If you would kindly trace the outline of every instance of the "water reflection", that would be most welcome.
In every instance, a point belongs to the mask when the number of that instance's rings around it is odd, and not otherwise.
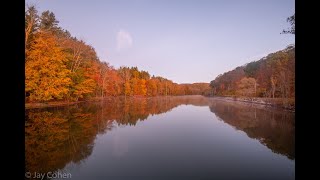
[[[52,172],[56,170],[61,169],[69,162],[79,163],[91,154],[95,137],[98,133],[102,133],[112,128],[112,123],[107,122],[103,123],[99,122],[96,112],[99,109],[96,107],[74,106],[69,108],[42,110],[31,110],[27,111],[25,130],[25,140],[26,170],[30,172],[37,172],[41,173]]]
[[[174,108],[183,105],[190,105],[208,107],[219,119],[235,128],[244,132],[251,138],[257,139],[274,152],[286,156],[291,159],[295,159],[294,142],[295,135],[294,113],[272,110],[268,110],[252,106],[215,100],[199,96],[184,96],[180,97],[133,98],[123,98],[121,97],[109,99],[102,102],[84,103],[66,107],[26,110],[25,130],[26,160],[26,171],[43,173],[56,171],[64,169],[66,165],[72,163],[78,165],[87,159],[92,153],[97,135],[103,135],[113,131],[119,127],[135,126],[139,122],[149,119],[151,116],[169,112]],[[129,151],[128,144],[131,140],[125,137],[120,137],[116,134],[112,139],[112,154],[117,157],[124,157]]]
[[[250,138],[258,139],[261,143],[265,145],[274,152],[282,154],[287,156],[288,158],[293,159],[295,158],[295,114],[290,112],[260,108],[254,105],[243,104],[239,103],[220,101],[215,101],[210,104],[210,110],[223,121],[234,127],[238,130],[244,131]]]
[[[139,120],[142,121],[148,118],[148,116],[167,112],[181,104],[188,104],[192,103],[199,104],[206,102],[204,98],[200,98],[174,97],[170,98],[166,97],[150,98],[124,98],[120,97],[106,100],[102,102],[79,104],[72,106],[64,107],[26,110],[25,132],[26,158],[26,170],[30,172],[41,172],[39,173],[51,172],[62,168],[69,162],[79,163],[91,154],[93,146],[93,142],[97,134],[101,133],[105,133],[109,131],[113,128],[115,122],[121,125],[135,125]],[[115,150],[118,154],[125,149],[118,145]]]

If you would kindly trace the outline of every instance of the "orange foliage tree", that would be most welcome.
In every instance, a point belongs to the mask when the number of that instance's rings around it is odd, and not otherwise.
[[[66,64],[66,59],[62,49],[57,42],[56,37],[50,32],[41,31],[36,34],[34,42],[30,46],[30,50],[26,56],[25,71],[26,76],[25,83],[26,85],[25,90],[28,95],[29,101],[46,101],[54,99],[62,99],[69,91],[68,87],[71,83],[70,74],[70,70],[67,69]]]

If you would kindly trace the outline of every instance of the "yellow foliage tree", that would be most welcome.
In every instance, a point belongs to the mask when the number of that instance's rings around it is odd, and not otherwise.
[[[250,97],[255,96],[256,92],[256,90],[257,84],[255,79],[250,77],[249,78],[245,77],[243,78],[242,78],[238,84],[238,88],[237,93],[238,95]]]
[[[65,64],[66,62],[65,54],[59,46],[55,37],[52,33],[43,31],[39,31],[35,36],[34,42],[30,45],[30,49],[26,55],[25,74],[25,89],[28,101],[48,101],[54,99],[62,99],[68,92],[68,87],[72,81],[69,77],[70,71],[67,69]]]
[[[139,81],[140,87],[140,95],[141,95],[145,96],[147,93],[146,84],[146,80],[144,79],[140,79],[140,83]]]
[[[130,83],[129,82],[125,82],[124,85],[124,95],[126,96],[130,95],[131,89]]]

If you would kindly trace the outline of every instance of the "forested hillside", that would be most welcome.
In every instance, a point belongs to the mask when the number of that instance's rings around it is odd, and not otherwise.
[[[295,98],[295,45],[288,46],[286,49],[271,54],[261,59],[236,68],[217,77],[210,83],[179,84],[163,77],[151,75],[146,71],[140,70],[136,67],[129,67],[123,66],[119,68],[115,68],[107,62],[99,59],[94,48],[82,40],[72,36],[70,32],[60,27],[57,20],[52,12],[46,11],[39,13],[33,5],[26,9],[25,16],[25,90],[26,102],[70,101],[77,101],[94,97],[117,96],[144,96],[179,95],[192,95],[196,94],[207,95],[234,96],[281,98]]]
[[[59,21],[55,17],[53,13],[49,11],[45,11],[40,14],[34,6],[31,6],[26,9],[25,16],[25,92],[26,102],[70,101],[76,101],[93,97],[117,96],[121,95],[132,96],[182,95],[191,94],[204,94],[210,92],[209,83],[191,84],[186,84],[180,85],[168,79],[162,77],[150,75],[147,71],[140,70],[136,67],[121,67],[117,69],[108,63],[98,58],[95,49],[82,40],[72,36],[69,32],[58,25]]]
[[[243,66],[238,67],[230,71],[223,74],[218,75],[210,84],[213,89],[214,95],[227,96],[261,97],[274,98],[295,98],[295,46],[290,44],[286,49],[270,54],[263,58],[257,61],[251,62]]]

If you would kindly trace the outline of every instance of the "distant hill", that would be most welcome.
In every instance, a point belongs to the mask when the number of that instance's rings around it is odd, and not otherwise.
[[[260,60],[251,62],[219,75],[213,80],[209,83],[213,90],[214,95],[227,96],[236,96],[259,97],[264,97],[291,98],[295,98],[295,45],[291,45],[286,48],[280,51],[274,52],[276,53],[271,53],[265,57],[261,58]]]

